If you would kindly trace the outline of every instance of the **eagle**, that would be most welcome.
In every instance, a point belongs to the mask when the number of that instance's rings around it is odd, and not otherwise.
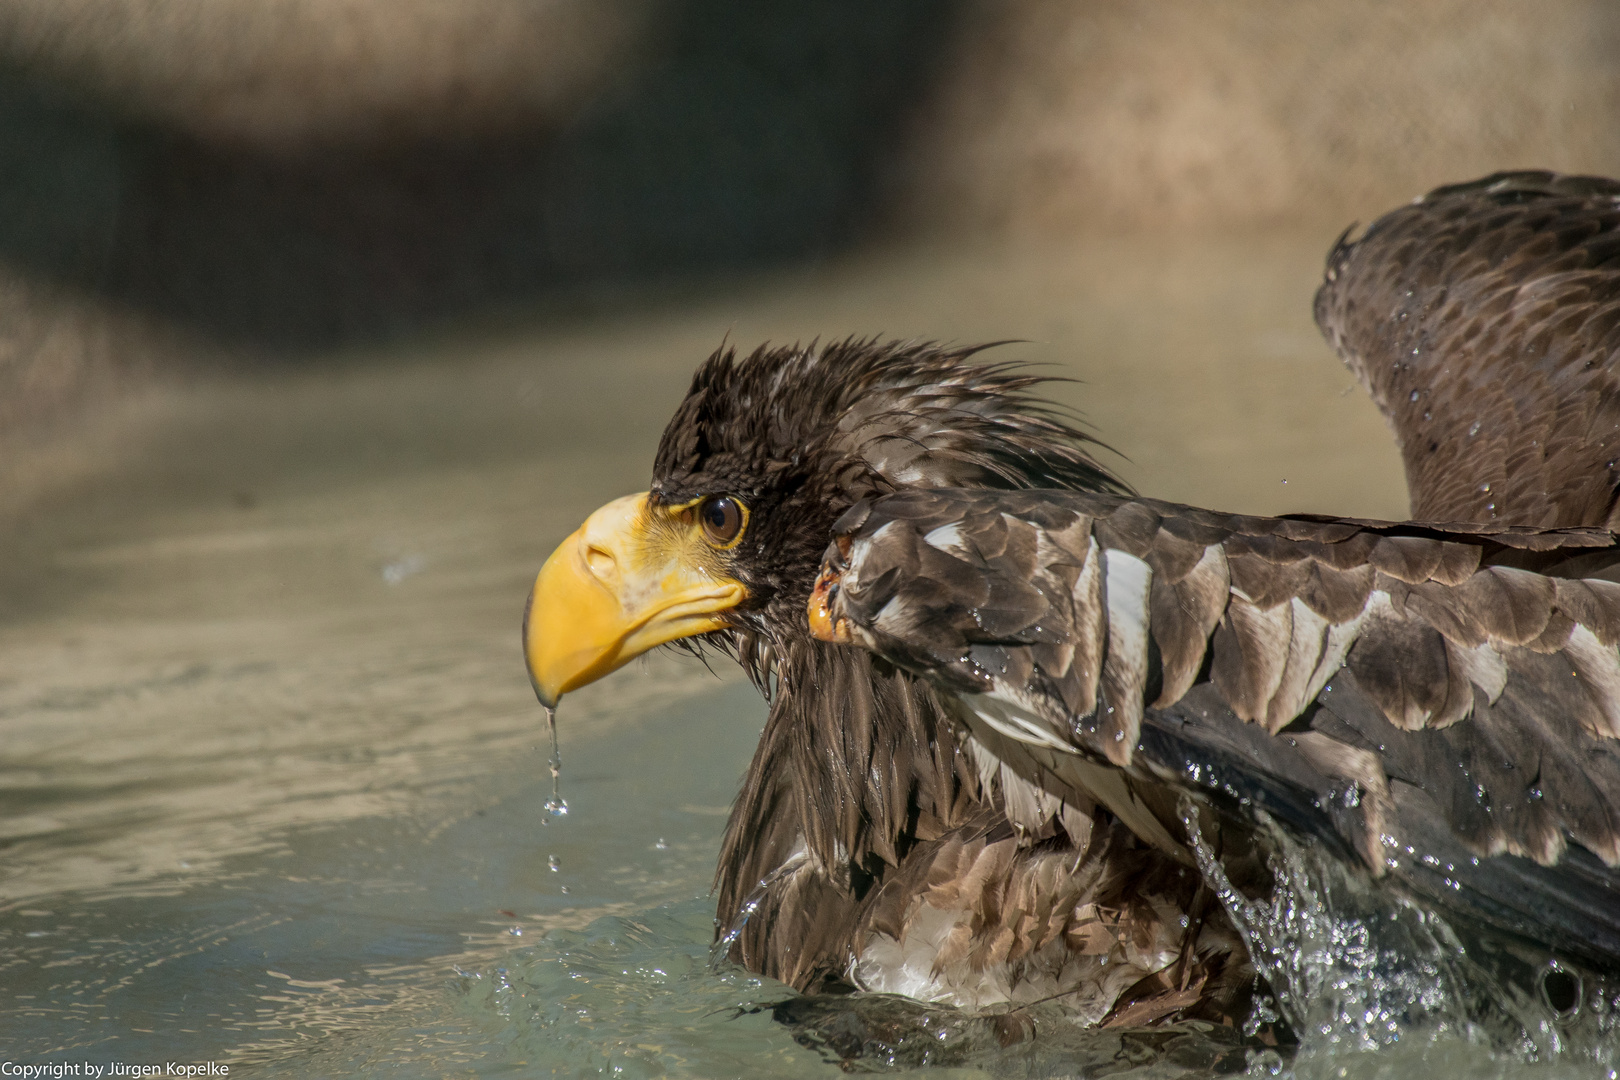
[[[1579,974],[1620,972],[1620,296],[1620,182],[1520,171],[1438,189],[1334,244],[1314,307],[1319,327],[1386,416],[1403,455],[1413,521],[1223,513],[1141,497],[1106,471],[1074,416],[1040,397],[1042,376],[974,347],[869,339],[715,352],[699,368],[659,443],[650,489],[603,505],[544,562],[523,619],[526,664],[544,706],[660,644],[721,650],[739,662],[770,704],[767,721],[725,828],[716,878],[718,947],[736,963],[805,992],[872,990],[984,1013],[1053,1001],[1085,1024],[1141,1026],[1191,1020],[1243,1025],[1277,970],[1246,911],[1292,887],[1279,850],[1305,851],[1361,890],[1450,918],[1483,953],[1534,957],[1516,969],[1560,1010],[1579,1009]]]

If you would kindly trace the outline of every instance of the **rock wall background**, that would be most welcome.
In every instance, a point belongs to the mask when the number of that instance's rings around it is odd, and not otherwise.
[[[523,312],[622,285],[826,257],[860,245],[983,241],[1055,243],[1092,231],[1309,228],[1330,235],[1433,186],[1509,166],[1620,173],[1620,9],[1605,0],[1353,0],[1325,5],[1269,0],[858,0],[460,0],[0,0],[0,431],[15,431],[142,373],[199,364],[284,362],[406,336],[491,312]]]
[[[1508,168],[1537,167],[1613,174],[1620,166],[1620,6],[1598,0],[1424,0],[1420,3],[1154,0],[979,0],[962,9],[940,80],[915,117],[900,169],[902,194],[896,204],[912,226],[941,231],[976,230],[1039,238],[1091,230],[1343,224],[1367,219],[1440,184]]]

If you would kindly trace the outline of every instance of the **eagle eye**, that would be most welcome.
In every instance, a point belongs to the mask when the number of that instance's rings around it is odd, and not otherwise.
[[[707,538],[715,546],[726,547],[736,542],[740,535],[745,521],[745,510],[738,500],[729,496],[711,496],[703,501],[698,508],[698,517]]]

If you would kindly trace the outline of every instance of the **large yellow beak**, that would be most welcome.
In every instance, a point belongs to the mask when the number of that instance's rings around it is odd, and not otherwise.
[[[524,619],[524,648],[531,679],[542,704],[554,708],[561,695],[600,678],[657,645],[726,627],[723,614],[748,596],[745,586],[719,571],[712,549],[703,543],[701,532],[683,508],[654,507],[643,493],[618,499],[598,509],[551,554],[538,574]]]

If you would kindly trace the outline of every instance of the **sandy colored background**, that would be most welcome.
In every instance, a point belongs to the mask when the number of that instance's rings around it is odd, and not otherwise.
[[[834,0],[816,5],[684,0],[7,0],[0,4],[0,430],[14,439],[80,402],[165,372],[309,361],[476,321],[636,303],[637,290],[764,267],[789,267],[854,251],[988,242],[1072,247],[1084,235],[1291,231],[1323,239],[1433,186],[1509,166],[1620,173],[1620,9],[1601,0],[1292,3],[1284,1]]]
[[[1426,0],[1412,4],[1362,0],[1318,4],[1271,0],[1235,2],[1006,0],[968,5],[949,47],[943,76],[917,116],[901,163],[898,208],[921,228],[1005,230],[1023,238],[1092,230],[1146,230],[1364,221],[1436,185],[1506,168],[1545,167],[1565,171],[1613,173],[1620,164],[1620,7],[1600,1]]]

